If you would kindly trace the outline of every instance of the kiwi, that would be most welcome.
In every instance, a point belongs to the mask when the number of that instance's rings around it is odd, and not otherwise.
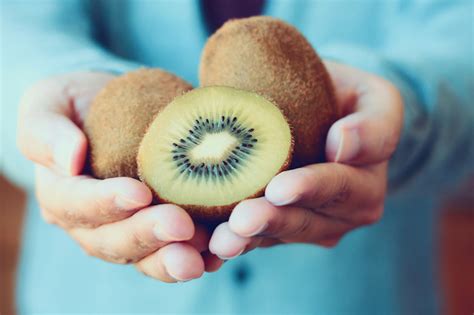
[[[174,99],[169,105],[160,112],[150,125],[140,144],[137,159],[140,179],[150,187],[158,201],[180,205],[190,213],[194,219],[209,221],[217,221],[226,219],[235,205],[241,200],[262,195],[265,187],[276,174],[286,169],[291,161],[293,142],[290,128],[282,112],[271,102],[255,93],[232,88],[215,86],[195,89]]]
[[[337,118],[334,94],[330,78],[322,62],[310,44],[296,28],[280,20],[274,18],[261,16],[232,20],[226,23],[208,39],[202,54],[200,66],[200,86],[223,85],[256,92],[273,101],[285,114],[293,130],[295,144],[293,162],[294,167],[324,160],[325,141],[329,127]]]
[[[89,141],[89,166],[93,175],[99,178],[105,178],[123,176],[138,178],[137,172],[136,157],[140,142],[147,128],[157,113],[177,96],[191,89],[191,85],[174,75],[160,69],[152,69],[142,68],[116,78],[109,82],[93,101],[85,121],[84,129]]]

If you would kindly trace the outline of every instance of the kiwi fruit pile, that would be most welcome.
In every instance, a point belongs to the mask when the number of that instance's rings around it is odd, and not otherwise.
[[[126,176],[140,179],[152,190],[156,203],[172,203],[183,207],[194,219],[207,222],[218,222],[228,219],[233,208],[240,200],[261,196],[266,186],[275,175],[288,168],[323,161],[325,140],[329,128],[336,118],[335,98],[329,76],[323,64],[310,44],[295,28],[280,20],[269,17],[252,17],[228,21],[210,37],[204,48],[200,65],[200,87],[195,88],[175,75],[159,69],[139,69],[112,80],[96,97],[86,118],[84,129],[89,140],[89,163],[92,174],[99,178]]]

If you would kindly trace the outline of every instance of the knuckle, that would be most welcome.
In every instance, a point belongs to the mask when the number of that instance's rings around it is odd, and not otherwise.
[[[149,251],[151,248],[152,250],[152,245],[145,241],[143,237],[139,231],[133,231],[131,234],[132,246],[140,251]]]
[[[317,186],[316,182],[319,177],[324,177],[324,172],[321,168],[312,165],[303,167],[298,170],[299,174],[299,179],[292,184],[292,190],[296,196],[301,197],[298,199],[305,199],[310,200],[314,204],[321,204],[325,202],[325,195],[326,189],[315,189]]]
[[[61,213],[62,219],[66,222],[71,226],[77,227],[80,228],[94,228],[99,226],[100,224],[91,221],[81,213],[78,211],[70,209],[63,209]]]
[[[99,220],[105,222],[112,222],[116,220],[122,218],[120,217],[117,218],[121,212],[118,209],[114,202],[114,197],[107,198],[99,198],[95,199],[88,205],[91,210],[90,212],[96,213]],[[123,213],[125,218],[126,214],[127,213]]]
[[[341,197],[343,194],[344,196],[350,194],[351,190],[350,183],[349,183],[347,174],[345,170],[341,168],[338,168],[338,170],[335,175],[336,175],[336,190],[340,193]]]
[[[302,236],[308,235],[310,233],[312,225],[312,215],[313,214],[308,211],[303,211],[303,213],[294,231],[294,234]]]
[[[326,209],[330,208],[335,207],[346,202],[351,198],[352,192],[352,188],[347,175],[342,169],[336,167],[336,171],[331,175],[334,180],[329,183],[321,189],[327,190],[327,197],[323,200],[319,200],[315,210],[320,209]]]
[[[143,236],[137,231],[132,231],[128,234],[130,235],[129,241],[125,242],[120,242],[119,248],[116,248],[116,246],[107,246],[107,244],[102,245],[99,250],[101,258],[110,262],[121,264],[129,264],[138,262],[140,260],[153,249],[153,246],[144,240]]]
[[[107,247],[102,245],[103,246],[95,247],[91,248],[90,255],[91,255],[106,261],[117,264],[130,264],[135,262],[139,259],[129,258],[131,257],[125,257],[116,250],[117,249]]]
[[[120,254],[118,250],[107,241],[99,237],[90,235],[91,232],[86,229],[79,228],[70,230],[70,235],[75,239],[87,256],[98,258],[108,262],[119,264],[129,264],[135,261]]]
[[[347,174],[342,170],[340,170],[334,175],[336,175],[336,179],[334,185],[335,185],[334,189],[335,193],[329,202],[329,205],[326,205],[326,207],[330,206],[334,206],[346,202],[350,198],[352,190],[349,182]]]

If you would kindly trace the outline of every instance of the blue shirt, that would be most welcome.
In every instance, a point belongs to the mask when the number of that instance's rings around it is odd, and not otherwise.
[[[463,175],[473,171],[474,152],[473,5],[473,1],[305,1],[274,0],[267,3],[263,13],[284,19],[300,29],[321,55],[383,76],[398,86],[405,100],[405,122],[401,142],[390,166],[390,192],[383,220],[375,225],[352,232],[334,249],[329,250],[307,245],[288,245],[255,251],[225,264],[220,271],[188,283],[166,284],[144,277],[129,266],[114,265],[89,257],[61,230],[42,222],[35,199],[31,199],[25,229],[18,285],[18,305],[22,313],[112,312],[129,313],[158,312],[191,313],[386,314],[435,314],[440,306],[436,265],[437,256],[434,236],[436,195],[451,188]],[[14,148],[15,107],[23,90],[32,83],[49,75],[71,71],[88,70],[123,72],[144,65],[164,68],[197,85],[197,72],[201,51],[208,36],[197,1],[110,1],[46,0],[40,2],[2,1],[2,108],[6,119],[2,119],[3,142],[2,149],[2,171],[31,189],[31,168]]]

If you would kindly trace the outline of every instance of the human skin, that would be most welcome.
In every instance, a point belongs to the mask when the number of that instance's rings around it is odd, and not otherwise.
[[[90,255],[115,263],[132,263],[144,274],[164,282],[185,281],[201,277],[205,271],[217,271],[221,266],[224,259],[230,259],[255,248],[284,243],[309,243],[328,247],[335,246],[343,235],[356,228],[376,222],[382,217],[388,159],[395,149],[399,138],[403,114],[403,104],[397,89],[390,83],[376,76],[340,64],[325,62],[335,86],[338,107],[342,117],[329,130],[327,145],[327,163],[317,164],[284,172],[274,178],[267,187],[264,197],[244,201],[237,205],[228,221],[218,226],[211,236],[203,226],[195,225],[185,210],[170,204],[150,206],[152,198],[150,190],[142,183],[132,178],[113,178],[100,180],[81,174],[87,150],[87,140],[81,128],[85,115],[94,96],[113,76],[109,74],[89,72],[68,74],[47,79],[32,86],[23,96],[20,106],[18,137],[18,145],[24,155],[36,164],[36,193],[44,219],[63,228]]]
[[[176,206],[167,204],[151,206],[152,195],[146,185],[135,179],[123,177],[100,180],[82,174],[87,148],[87,140],[81,128],[91,102],[100,89],[115,76],[103,73],[86,72],[68,74],[49,78],[34,85],[26,92],[21,101],[20,107],[18,135],[18,145],[24,155],[35,163],[36,194],[44,220],[62,227],[88,254],[113,263],[133,263],[142,273],[165,282],[187,281],[201,276],[205,270],[210,271],[218,269],[222,261],[208,252],[209,232],[203,227],[195,225],[188,214],[182,209]]]
[[[233,211],[228,221],[218,226],[213,233],[209,247],[211,252],[223,259],[231,259],[258,247],[266,247],[284,243],[308,243],[328,247],[336,246],[345,234],[357,228],[378,222],[382,218],[387,182],[387,171],[388,161],[399,141],[403,118],[403,101],[396,87],[389,82],[377,76],[346,66],[330,62],[325,62],[335,87],[338,107],[342,118],[332,125],[328,134],[326,152],[328,163],[316,164],[280,173],[267,186],[264,197],[241,202]]]

